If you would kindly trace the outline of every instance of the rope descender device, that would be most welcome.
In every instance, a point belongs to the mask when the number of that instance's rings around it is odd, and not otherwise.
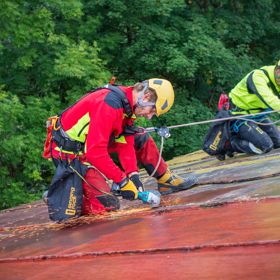
[[[159,128],[155,128],[155,130],[160,137],[164,137],[166,139],[170,137],[171,136],[170,131],[171,130],[167,127],[161,127]]]
[[[159,136],[164,138],[166,139],[170,137],[171,136],[170,131],[171,130],[167,127],[159,127],[161,128],[155,127],[151,127],[149,128],[145,128],[144,131],[149,133],[150,132],[156,132]]]

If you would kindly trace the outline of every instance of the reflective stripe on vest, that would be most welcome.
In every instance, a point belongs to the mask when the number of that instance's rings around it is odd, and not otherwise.
[[[83,117],[79,119],[77,123],[70,128],[69,130],[65,131],[66,133],[71,139],[84,143],[86,139],[86,135],[88,134],[89,125],[90,121],[89,113],[88,113],[83,116]]]
[[[119,136],[121,137],[115,138],[115,142],[118,143],[127,144],[126,140],[124,136]]]

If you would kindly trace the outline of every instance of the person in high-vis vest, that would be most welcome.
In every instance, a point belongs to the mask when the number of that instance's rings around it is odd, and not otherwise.
[[[132,200],[137,199],[139,191],[143,191],[143,185],[139,177],[139,171],[137,165],[137,159],[150,175],[154,172],[160,156],[157,146],[149,134],[137,130],[132,124],[137,117],[145,117],[150,120],[154,115],[160,116],[170,110],[174,101],[174,92],[172,84],[167,80],[159,78],[153,78],[136,84],[132,86],[116,86],[108,85],[88,93],[74,104],[61,113],[57,122],[58,132],[53,134],[53,140],[51,146],[51,152],[54,163],[58,159],[70,159],[77,156],[83,164],[88,164],[89,168],[85,176],[86,181],[90,183],[83,182],[83,214],[94,214],[117,209],[117,205],[114,200],[106,199],[106,193],[110,193],[111,189],[104,178],[112,180],[119,188],[121,196],[125,199]],[[187,189],[197,183],[197,177],[190,175],[184,179],[171,172],[164,160],[160,158],[160,163],[153,176],[157,179],[158,189],[161,194],[166,194]],[[116,153],[122,168],[116,165],[109,153]]]
[[[230,111],[232,115],[238,115],[251,114],[274,110],[280,114],[280,59],[276,65],[266,66],[254,70],[245,76],[231,91],[229,95],[230,105]],[[275,124],[270,124],[271,121],[268,115],[253,116],[251,119],[262,124],[257,124],[251,121],[249,116],[248,121],[241,120],[231,121],[231,127],[232,135],[231,140],[231,144],[233,152],[252,154],[260,154],[269,152],[274,148],[280,148],[280,132]]]

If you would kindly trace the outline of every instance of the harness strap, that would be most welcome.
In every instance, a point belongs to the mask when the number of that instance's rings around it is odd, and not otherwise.
[[[256,94],[259,99],[269,108],[271,108],[270,107],[263,98],[258,91],[253,81],[253,76],[254,72],[255,71],[251,72],[247,79],[246,83],[248,92],[251,94]],[[251,110],[246,110],[239,107],[233,103],[231,99],[230,100],[230,106],[232,111],[237,112],[245,112],[249,114],[251,111],[256,110],[264,111],[264,109],[262,108],[255,108]],[[276,96],[280,99],[280,95],[277,90],[275,86],[271,80],[267,71],[266,70],[261,68],[260,70],[265,74],[269,81],[267,85],[268,85]]]
[[[112,91],[118,95],[121,99],[122,105],[126,114],[128,118],[132,118],[133,112],[129,102],[128,99],[125,94],[119,87],[114,85],[109,84],[102,87],[100,87],[93,90],[85,95],[72,105],[67,108],[59,114],[59,117],[55,126],[52,132],[52,137],[54,141],[58,146],[60,148],[66,151],[69,151],[74,153],[78,153],[84,150],[84,143],[74,140],[69,137],[64,130],[61,125],[60,120],[61,115],[80,101],[84,98],[90,94],[92,94],[98,90],[103,89],[108,89]],[[132,130],[128,135],[132,134]],[[79,134],[81,134],[82,130],[81,130]]]
[[[133,112],[129,102],[125,94],[119,87],[114,85],[108,84],[101,88],[111,89],[110,90],[118,94],[121,98],[122,104],[126,114],[128,118],[131,118],[133,114]]]
[[[269,81],[268,85],[272,90],[275,95],[280,99],[280,95],[275,86],[271,80],[267,71],[266,70],[261,68],[260,70],[262,70],[267,77]]]
[[[255,94],[266,106],[270,108],[270,107],[266,102],[262,96],[261,96],[256,87],[253,81],[253,77],[254,71],[248,76],[246,84],[247,85],[247,89],[250,94]]]
[[[67,135],[60,124],[60,119],[59,117],[56,124],[56,128],[58,129],[53,129],[52,132],[52,139],[60,149],[71,152],[76,153],[78,153],[84,150],[84,143],[74,140],[73,140],[67,136]]]

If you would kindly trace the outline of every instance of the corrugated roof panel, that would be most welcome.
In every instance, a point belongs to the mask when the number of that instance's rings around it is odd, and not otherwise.
[[[144,279],[233,279],[239,278],[248,279],[276,279],[280,274],[280,195],[280,149],[262,156],[239,156],[224,162],[220,162],[200,152],[171,160],[171,168],[184,177],[189,172],[197,173],[200,185],[190,190],[162,197],[161,207],[151,210],[139,201],[133,202],[122,201],[122,211],[96,217],[83,217],[65,224],[55,224],[48,221],[46,207],[41,201],[0,212],[0,279],[70,279],[76,277],[83,279],[130,279],[135,276]],[[155,188],[155,180],[146,179],[147,188]]]

